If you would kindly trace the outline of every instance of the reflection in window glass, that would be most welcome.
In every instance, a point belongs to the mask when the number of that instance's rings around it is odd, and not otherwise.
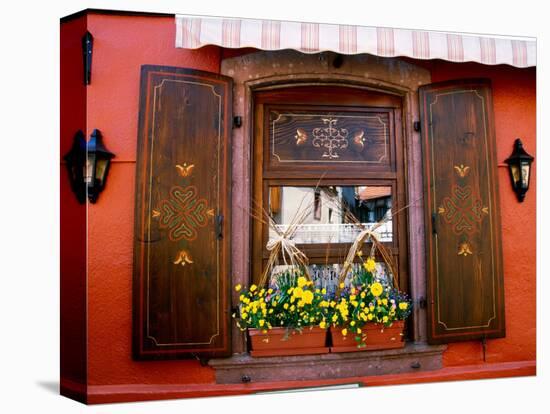
[[[378,222],[389,216],[392,205],[391,186],[342,186],[308,187],[276,186],[269,189],[269,213],[281,231],[285,231],[295,217],[296,213],[310,204],[312,212],[298,228],[293,239],[297,243],[352,243],[360,230],[342,213],[347,210],[366,226],[372,227]],[[392,242],[392,221],[389,219],[376,230],[381,242]],[[277,235],[270,229],[270,239]]]

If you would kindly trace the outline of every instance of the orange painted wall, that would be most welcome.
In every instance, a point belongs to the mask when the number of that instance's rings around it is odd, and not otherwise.
[[[530,189],[523,203],[518,203],[515,195],[512,190],[507,170],[503,162],[512,153],[514,138],[521,138],[527,151],[536,158],[536,68],[518,69],[503,65],[494,67],[471,63],[465,64],[457,64],[441,61],[433,61],[431,65],[432,81],[437,82],[451,79],[481,77],[490,78],[492,82],[495,126],[497,145],[497,160],[499,164],[499,180],[502,232],[505,296],[506,326],[506,337],[487,341],[487,362],[536,360],[536,180],[537,160],[533,165]],[[482,362],[482,348],[479,342],[451,343],[444,355],[444,362],[447,366],[478,363]]]
[[[95,127],[101,130],[107,147],[116,154],[107,185],[98,202],[89,208],[88,348],[88,379],[90,385],[147,383],[156,384],[213,383],[213,371],[208,367],[201,367],[197,361],[176,361],[136,362],[131,359],[131,299],[134,190],[140,66],[144,64],[174,65],[218,72],[221,52],[216,46],[194,51],[174,48],[175,26],[173,17],[148,17],[89,14],[87,27],[94,36],[94,49],[92,82],[87,91],[88,116],[87,121],[88,136]],[[488,362],[535,359],[535,354],[535,221],[535,174],[532,180],[532,188],[523,204],[516,203],[505,168],[499,168],[503,228],[507,331],[507,338],[488,341]],[[528,151],[535,155],[535,70],[521,70],[504,67],[487,67],[473,64],[457,65],[441,62],[424,62],[432,71],[434,81],[462,77],[481,76],[493,79],[496,128],[498,144],[498,159],[501,163],[511,152],[513,140],[517,135],[523,139]],[[482,356],[480,343],[451,344],[444,357],[446,366],[481,363]]]
[[[71,190],[65,165],[61,165],[60,174],[60,248],[61,255],[60,266],[60,351],[62,355],[60,370],[63,379],[78,383],[85,383],[87,375],[86,350],[86,205],[78,203]],[[60,154],[66,154],[71,148],[75,132],[86,129],[86,89],[83,83],[82,52],[80,39],[86,30],[86,15],[62,25],[60,32],[60,46],[63,51],[60,58],[60,138]]]
[[[134,191],[140,68],[142,64],[182,66],[214,72],[219,71],[220,48],[210,47],[200,51],[190,51],[174,48],[175,26],[174,17],[117,16],[90,14],[88,18],[88,29],[94,36],[92,84],[88,86],[88,136],[95,127],[102,131],[105,144],[116,156],[108,177],[108,183],[97,204],[90,206],[89,215],[88,344],[88,379],[90,385],[102,384],[150,383],[155,384],[212,382],[214,378],[212,369],[201,367],[197,360],[134,362],[131,357],[131,327],[132,313],[131,292],[133,249]]]

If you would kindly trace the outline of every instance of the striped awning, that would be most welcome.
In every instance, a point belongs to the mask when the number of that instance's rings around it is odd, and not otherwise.
[[[373,27],[345,25],[245,19],[198,17],[182,15],[176,15],[176,48],[196,49],[206,45],[216,45],[228,48],[238,48],[249,47],[265,50],[293,49],[305,53],[316,53],[324,51],[332,51],[344,54],[353,54],[366,53],[383,57],[405,56],[417,59],[441,59],[454,62],[476,62],[489,65],[506,64],[517,67],[525,67],[536,66],[536,41],[532,38],[515,38],[503,36],[480,36],[441,32]]]

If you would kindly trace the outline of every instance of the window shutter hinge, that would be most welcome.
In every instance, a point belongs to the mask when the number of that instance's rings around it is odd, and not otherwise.
[[[233,128],[240,128],[242,125],[242,117],[240,116],[234,116],[233,119]]]
[[[223,215],[219,214],[217,214],[215,219],[216,231],[215,229],[216,235],[216,236],[218,239],[222,239],[223,237]]]
[[[420,297],[418,301],[419,306],[421,309],[425,309],[427,306],[427,302],[426,298],[422,297]]]
[[[415,132],[420,132],[421,130],[421,125],[420,121],[414,121],[413,124],[413,128]]]

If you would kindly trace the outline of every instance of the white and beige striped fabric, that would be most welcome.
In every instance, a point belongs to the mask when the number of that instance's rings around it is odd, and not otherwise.
[[[328,24],[245,19],[199,17],[176,15],[176,48],[196,49],[206,45],[216,45],[228,48],[238,48],[249,47],[266,50],[294,49],[304,53],[317,53],[323,51],[332,51],[344,54],[368,53],[374,55],[385,57],[405,56],[418,59],[441,59],[454,62],[476,62],[489,65],[504,64],[522,68],[536,66],[536,41],[532,38],[514,38],[502,36],[480,36],[428,31]]]

